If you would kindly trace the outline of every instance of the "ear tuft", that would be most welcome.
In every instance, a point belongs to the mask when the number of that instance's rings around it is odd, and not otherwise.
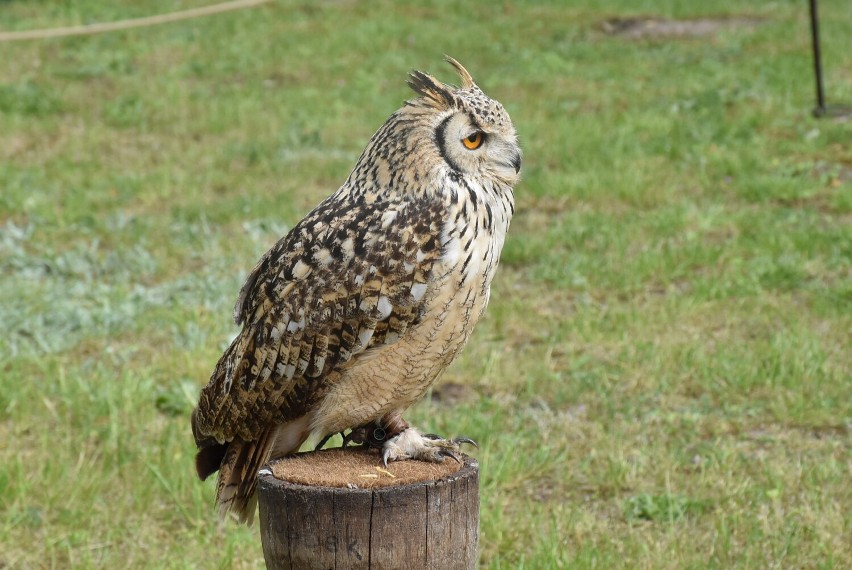
[[[451,106],[453,103],[453,97],[449,88],[445,85],[430,75],[419,71],[412,71],[409,77],[408,84],[415,93],[440,105],[445,106]]]
[[[455,59],[449,55],[445,55],[445,60],[455,68],[462,82],[462,87],[465,89],[469,89],[477,86],[469,72]]]

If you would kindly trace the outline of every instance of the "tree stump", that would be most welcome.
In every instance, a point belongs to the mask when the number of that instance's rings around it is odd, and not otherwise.
[[[407,569],[474,569],[477,561],[479,512],[478,464],[472,457],[462,456],[462,465],[447,457],[442,465],[418,461],[393,462],[385,470],[377,453],[361,450],[332,449],[295,455],[274,462],[260,472],[258,487],[261,537],[266,564],[269,569],[305,570],[312,569],[354,570]]]

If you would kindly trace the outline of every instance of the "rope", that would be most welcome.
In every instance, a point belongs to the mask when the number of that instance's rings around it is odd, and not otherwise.
[[[0,42],[41,39],[86,35],[157,25],[236,10],[257,6],[266,3],[272,0],[236,0],[198,8],[190,9],[171,13],[112,22],[37,30],[0,32]]]

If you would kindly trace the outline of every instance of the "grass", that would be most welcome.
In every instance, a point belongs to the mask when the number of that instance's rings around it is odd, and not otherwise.
[[[120,33],[0,46],[0,477],[0,567],[19,568],[251,568],[263,565],[257,530],[216,524],[212,484],[196,481],[188,417],[197,393],[234,331],[228,315],[241,282],[258,257],[292,224],[343,180],[372,132],[408,97],[404,74],[416,67],[450,78],[441,54],[453,54],[511,112],[524,146],[524,179],[516,192],[518,207],[487,313],[466,351],[427,400],[409,411],[411,421],[440,433],[468,435],[479,441],[482,470],[481,566],[488,568],[845,568],[852,566],[852,361],[848,349],[852,320],[852,128],[848,122],[810,117],[813,95],[806,8],[800,1],[743,4],[729,0],[547,3],[298,3],[281,0],[261,8]],[[0,29],[32,29],[147,15],[205,4],[194,0],[31,2],[13,0],[0,3]],[[600,32],[603,19],[644,15],[684,18],[747,15],[762,22],[699,38],[629,40]],[[852,14],[841,0],[820,2],[829,100],[852,104]]]

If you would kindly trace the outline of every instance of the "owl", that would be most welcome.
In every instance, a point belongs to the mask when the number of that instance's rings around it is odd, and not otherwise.
[[[519,181],[521,154],[513,123],[501,104],[485,95],[460,62],[446,57],[460,76],[461,87],[445,84],[425,72],[412,71],[408,83],[417,96],[391,115],[372,137],[343,185],[302,219],[259,260],[238,295],[233,318],[243,328],[219,360],[191,415],[192,429],[197,446],[196,471],[202,480],[218,470],[217,501],[220,514],[232,513],[242,522],[251,523],[255,509],[257,471],[268,461],[295,452],[310,436],[324,438],[351,430],[344,439],[379,447],[384,462],[411,459],[438,462],[455,455],[466,438],[447,439],[419,432],[400,416],[428,390],[459,354],[488,304],[491,284],[514,210],[513,186]]]

